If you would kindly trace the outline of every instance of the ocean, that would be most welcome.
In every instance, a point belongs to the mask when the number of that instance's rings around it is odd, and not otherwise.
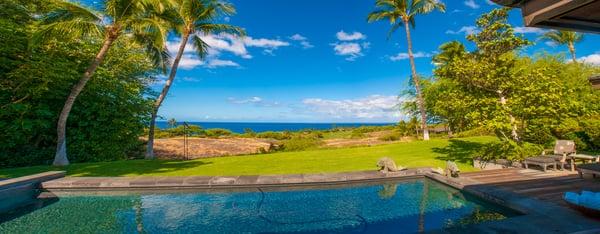
[[[277,123],[255,122],[186,122],[191,125],[198,125],[205,129],[218,128],[228,129],[229,130],[236,133],[243,133],[246,128],[252,129],[255,132],[278,131],[296,131],[306,129],[312,129],[321,130],[330,129],[338,127],[349,127],[372,126],[380,126],[391,125],[394,123]],[[165,121],[157,121],[157,127],[161,129],[168,128],[168,123]],[[178,122],[179,126],[184,122]]]

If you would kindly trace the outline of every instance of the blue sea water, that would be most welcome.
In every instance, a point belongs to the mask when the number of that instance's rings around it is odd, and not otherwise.
[[[416,233],[449,229],[462,229],[471,224],[507,218],[518,214],[504,208],[488,203],[445,185],[426,179],[416,179],[386,183],[341,187],[328,187],[313,189],[278,191],[266,191],[262,189],[251,189],[241,192],[209,192],[103,195],[97,193],[90,195],[72,194],[40,202],[29,209],[15,212],[7,215],[0,214],[0,233],[219,233]]]
[[[380,126],[391,125],[394,123],[278,123],[256,122],[186,122],[191,125],[198,125],[205,129],[218,128],[228,129],[236,133],[243,133],[246,128],[252,129],[254,132],[277,131],[296,131],[306,129],[322,130],[335,128],[338,127],[349,127],[372,126]],[[168,128],[168,123],[165,121],[157,122],[157,127],[163,129]],[[183,124],[183,122],[179,122],[178,124]]]

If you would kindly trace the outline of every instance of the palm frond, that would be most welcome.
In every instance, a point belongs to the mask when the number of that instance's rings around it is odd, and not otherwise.
[[[66,21],[60,21],[48,24],[42,25],[32,34],[30,41],[31,48],[34,48],[40,45],[45,41],[51,39],[62,39],[66,40],[73,39],[90,36],[93,37],[101,37],[104,31],[104,27],[96,23],[81,19],[73,19]]]
[[[200,59],[204,59],[208,54],[208,49],[211,47],[201,39],[198,35],[194,34],[191,38],[196,52]]]
[[[65,1],[56,1],[56,9],[44,16],[42,20],[42,24],[48,24],[61,21],[65,21],[77,19],[93,22],[101,23],[102,19],[101,14],[93,10],[83,6],[76,3]]]
[[[234,26],[227,24],[217,24],[209,23],[199,22],[195,25],[196,31],[206,34],[214,33],[213,34],[225,33],[232,34],[240,36],[245,36],[246,34],[245,30],[242,28],[235,26]]]
[[[392,36],[395,31],[399,28],[403,26],[404,25],[400,22],[397,22],[399,23],[393,25],[390,29],[387,34],[387,39],[389,40]]]
[[[562,45],[579,42],[583,39],[583,35],[579,33],[568,31],[561,31],[554,30],[547,32],[540,37],[540,39],[545,40],[551,41],[557,44]]]

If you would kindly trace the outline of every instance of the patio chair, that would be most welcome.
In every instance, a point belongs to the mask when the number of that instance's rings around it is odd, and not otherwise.
[[[580,178],[583,178],[584,174],[591,174],[593,178],[596,178],[599,174],[600,176],[600,163],[589,163],[585,164],[582,164],[577,166],[577,170],[579,174]]]
[[[540,156],[525,158],[524,163],[525,168],[528,168],[529,164],[541,166],[544,172],[546,172],[548,166],[553,166],[553,169],[556,170],[559,164],[564,171],[565,166],[568,160],[572,160],[568,156],[576,153],[576,149],[574,141],[568,140],[557,140],[554,148],[551,155],[546,155],[546,150],[542,151],[542,155]]]

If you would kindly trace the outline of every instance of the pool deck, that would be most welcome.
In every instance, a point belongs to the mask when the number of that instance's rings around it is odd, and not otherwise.
[[[524,214],[503,220],[473,225],[470,230],[476,233],[600,233],[600,221],[586,217],[566,206],[562,199],[563,192],[587,190],[600,192],[600,181],[591,179],[580,179],[577,174],[566,171],[550,171],[546,173],[537,170],[515,168],[464,173],[458,178],[449,178],[432,172],[430,168],[417,168],[398,172],[385,174],[377,171],[367,171],[325,174],[268,175],[264,176],[199,176],[177,177],[66,177],[41,183],[42,188],[54,193],[118,191],[132,191],[137,190],[155,192],[164,192],[189,189],[196,190],[207,190],[257,188],[283,189],[341,185],[352,183],[365,183],[420,178],[426,177],[475,195],[486,200],[505,206]],[[434,233],[454,233],[458,231],[451,230],[441,230]]]
[[[567,203],[563,199],[564,192],[579,192],[586,190],[596,192],[600,192],[600,180],[589,178],[581,179],[577,172],[565,171],[550,171],[545,173],[538,170],[511,168],[513,169],[506,169],[465,173],[463,177],[473,181],[474,183],[497,187],[525,196],[534,198],[538,200],[549,202],[557,205],[567,207]]]

